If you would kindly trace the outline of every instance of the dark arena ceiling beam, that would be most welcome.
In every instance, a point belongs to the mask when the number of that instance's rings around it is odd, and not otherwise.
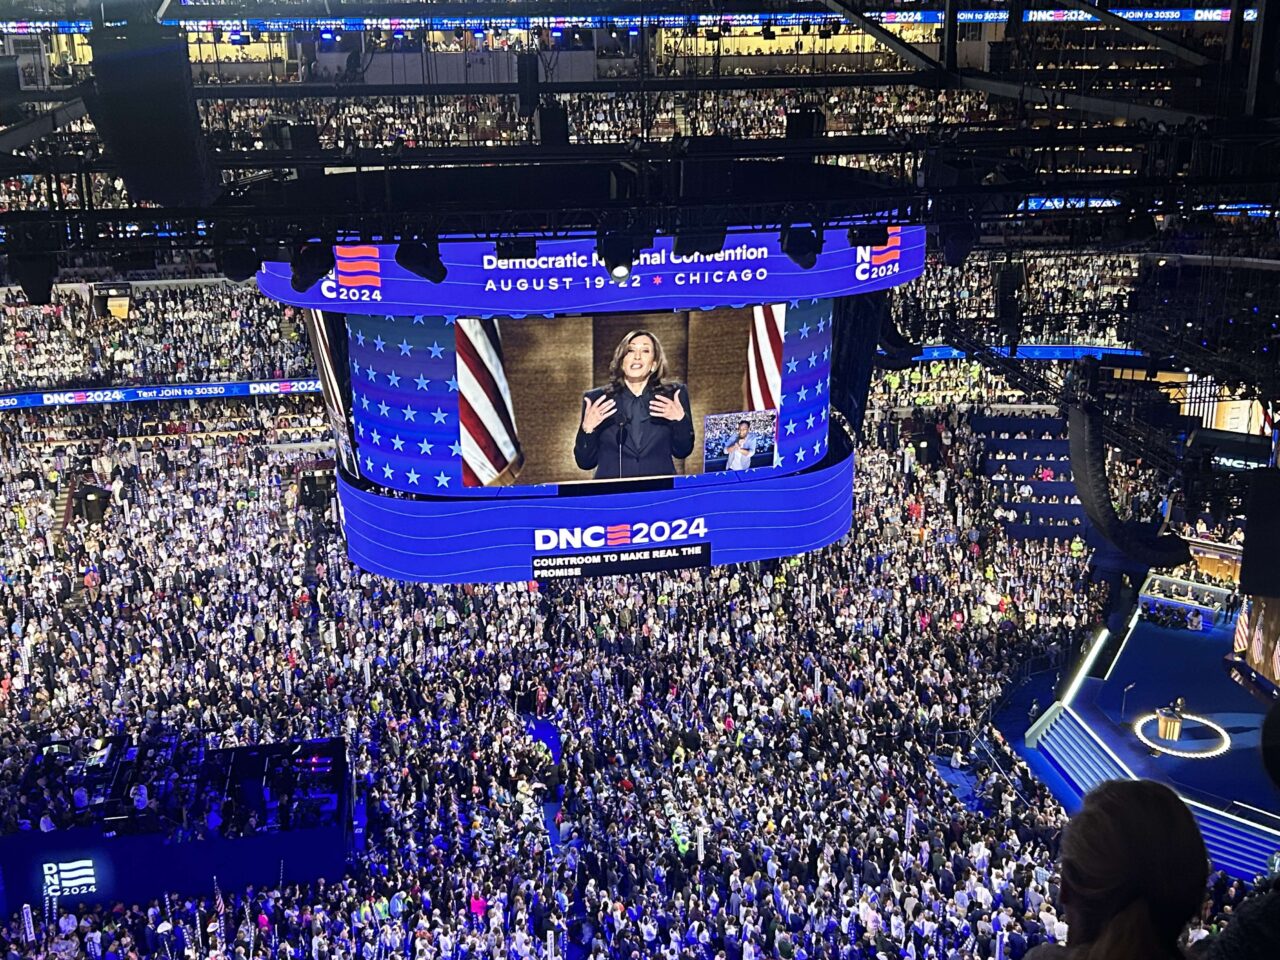
[[[1088,13],[1102,22],[1139,41],[1153,46],[1196,66],[1207,66],[1215,61],[1176,42],[1166,35],[1125,19],[1104,8],[1085,0],[1055,0],[1063,6]]]

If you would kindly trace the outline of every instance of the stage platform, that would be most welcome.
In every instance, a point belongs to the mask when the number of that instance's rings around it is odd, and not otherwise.
[[[1048,766],[1056,776],[1045,779],[1071,810],[1092,786],[1108,778],[1149,778],[1170,784],[1192,806],[1216,865],[1236,875],[1250,878],[1261,870],[1269,854],[1280,849],[1280,790],[1271,784],[1262,766],[1259,752],[1260,732],[1267,706],[1231,680],[1221,664],[1231,647],[1232,627],[1220,625],[1207,632],[1167,629],[1140,621],[1132,630],[1105,678],[1084,679],[1068,706],[1058,709],[1029,749],[1021,736],[1010,737],[1035,768]],[[1181,740],[1167,745],[1182,752],[1218,752],[1212,756],[1154,755],[1133,731],[1134,722],[1181,696],[1186,699],[1186,713],[1204,719],[1187,722]],[[1143,730],[1157,744],[1154,719]],[[1230,742],[1224,745],[1220,730],[1225,732]]]

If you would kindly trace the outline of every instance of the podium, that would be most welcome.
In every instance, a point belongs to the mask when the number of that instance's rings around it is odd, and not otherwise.
[[[1180,738],[1183,718],[1181,713],[1171,708],[1166,708],[1157,709],[1158,735],[1161,740],[1176,741]]]

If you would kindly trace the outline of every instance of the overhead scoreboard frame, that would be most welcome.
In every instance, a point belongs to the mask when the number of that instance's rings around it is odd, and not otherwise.
[[[626,282],[616,284],[597,255],[594,235],[538,241],[534,258],[499,260],[492,241],[454,240],[439,244],[447,279],[434,284],[397,265],[395,244],[352,243],[335,247],[336,268],[303,294],[292,289],[289,263],[265,262],[257,280],[264,295],[306,310],[321,386],[337,442],[337,495],[349,556],[361,568],[399,580],[442,583],[544,580],[736,563],[801,553],[833,543],[848,532],[851,518],[854,454],[842,432],[830,429],[828,412],[833,300],[891,288],[919,277],[925,266],[925,227],[899,226],[880,247],[850,245],[845,229],[827,229],[816,265],[803,270],[781,250],[777,233],[731,233],[720,254],[677,256],[671,237],[660,237],[639,256]],[[468,383],[459,352],[471,349],[459,331],[498,321],[509,335],[518,325],[597,322],[610,330],[629,327],[618,315],[659,316],[685,310],[713,325],[736,310],[759,326],[762,316],[777,321],[771,398],[747,407],[743,417],[777,413],[772,461],[751,468],[618,480],[480,484],[467,462],[476,450],[466,426]]]

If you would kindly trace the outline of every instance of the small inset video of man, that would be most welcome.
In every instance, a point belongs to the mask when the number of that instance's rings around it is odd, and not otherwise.
[[[740,471],[774,465],[777,427],[777,410],[764,410],[714,415],[704,417],[704,468],[706,472],[728,471]]]

